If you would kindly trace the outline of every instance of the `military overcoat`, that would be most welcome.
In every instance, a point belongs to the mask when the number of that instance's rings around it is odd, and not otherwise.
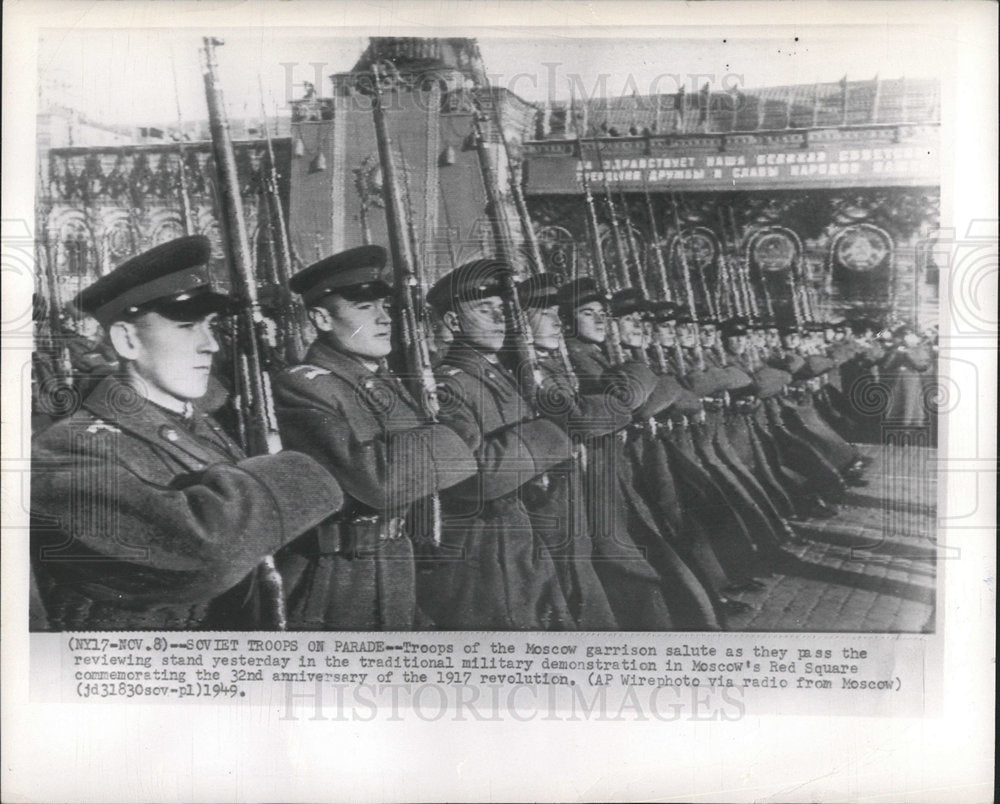
[[[242,581],[261,559],[339,510],[344,497],[332,476],[308,456],[290,451],[248,459],[211,418],[194,411],[186,418],[152,404],[115,377],[107,377],[84,402],[81,410],[37,435],[33,443],[31,503],[33,567],[51,628],[60,630],[192,629],[204,624],[210,602]]]
[[[590,439],[586,490],[589,516],[594,535],[595,565],[622,628],[628,630],[717,629],[719,625],[709,592],[672,546],[643,496],[637,472],[643,471],[641,448],[644,434],[631,427],[624,430]],[[623,376],[621,367],[612,366],[600,346],[571,337],[567,342],[569,355],[580,384],[581,394],[598,397],[618,394]],[[674,385],[658,381],[649,396],[676,393]],[[649,369],[640,365],[629,377],[634,380]],[[650,401],[637,399],[636,411]]]
[[[317,340],[310,348],[303,363],[285,370],[275,381],[276,406],[283,443],[314,457],[338,479],[346,495],[346,504],[334,519],[322,524],[311,537],[300,540],[276,556],[288,596],[290,626],[304,629],[406,630],[416,626],[414,554],[411,540],[432,537],[428,497],[477,473],[476,460],[463,439],[448,426],[429,422],[401,382],[384,368],[374,371],[355,358]]]
[[[444,524],[441,548],[428,550],[422,558],[418,589],[421,604],[440,628],[519,630],[572,629],[576,627],[549,550],[535,532],[522,496],[547,493],[545,473],[570,459],[572,447],[568,436],[555,422],[539,417],[520,393],[514,376],[461,338],[452,345],[439,369],[440,419],[463,435],[476,457],[478,474],[442,493]]]

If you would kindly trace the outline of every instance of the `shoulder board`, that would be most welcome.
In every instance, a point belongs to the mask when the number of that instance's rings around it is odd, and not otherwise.
[[[289,374],[300,372],[304,374],[305,379],[312,380],[318,376],[329,375],[332,373],[330,370],[309,364],[301,364],[288,369]]]
[[[119,428],[99,418],[87,427],[87,432],[91,434],[97,434],[100,432],[104,431],[117,434],[122,432]]]
[[[455,376],[463,372],[462,368],[457,367],[450,366],[446,367],[442,367],[439,371],[439,374],[446,377],[450,377]]]

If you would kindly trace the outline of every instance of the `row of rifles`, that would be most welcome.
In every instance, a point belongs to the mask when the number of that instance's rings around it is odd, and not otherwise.
[[[217,181],[219,216],[223,244],[239,304],[233,328],[234,408],[242,444],[249,455],[279,451],[281,447],[267,367],[266,322],[258,297],[258,281],[267,279],[276,289],[278,339],[285,361],[297,361],[304,352],[304,310],[293,301],[287,284],[296,264],[281,203],[273,147],[264,118],[268,161],[260,215],[268,223],[266,246],[273,277],[255,277],[232,140],[217,72],[216,48],[224,43],[215,37],[203,38],[203,74]],[[431,326],[423,296],[426,283],[408,201],[405,168],[399,169],[382,98],[385,84],[391,83],[392,65],[374,65],[370,83],[373,120],[383,178],[382,191],[396,287],[396,368],[432,421],[439,413],[430,347]],[[496,257],[517,266],[521,254],[532,274],[544,271],[544,262],[523,194],[517,165],[497,114],[489,114],[482,101],[489,91],[479,87],[471,92],[475,107],[472,132],[486,193],[486,204]],[[655,246],[652,251],[658,278],[657,296],[668,301],[684,298],[697,324],[699,294],[710,315],[760,316],[760,310],[747,265],[726,254],[721,258],[714,296],[702,271],[690,268],[687,244],[681,240],[677,249],[680,281],[670,282],[647,186],[645,195]],[[596,153],[610,233],[616,256],[618,288],[636,287],[649,299],[650,291],[624,196],[615,201],[603,163],[599,141],[580,142]],[[508,330],[526,399],[534,400],[541,377],[531,335],[515,289],[515,278],[509,275],[504,293]],[[587,169],[581,171],[586,209],[592,273],[601,293],[610,301],[614,289],[603,250],[603,233]],[[506,183],[520,222],[522,251],[508,225],[490,134],[499,139],[508,169]],[[178,180],[184,226],[192,234],[195,226],[186,175],[186,150],[182,136],[177,144],[180,167]],[[788,271],[793,311],[798,322],[812,318],[812,303],[795,270]],[[282,600],[281,579],[269,558],[259,568],[260,583],[271,589],[271,600]],[[44,259],[50,314],[58,316],[54,271],[51,259]],[[626,360],[613,318],[607,344],[610,359],[617,364]],[[652,345],[652,359],[664,370],[667,358],[659,345]],[[773,316],[772,301],[763,277],[758,276],[767,312]],[[52,353],[59,353],[57,321],[50,323]],[[268,626],[279,630],[285,626],[284,612],[277,610]],[[684,235],[673,198],[674,225],[680,239]],[[560,350],[568,376],[574,377],[564,344]],[[431,500],[435,525],[440,526],[440,502]],[[678,345],[674,359],[683,371],[684,359]],[[730,207],[729,212],[735,238],[740,239]],[[73,382],[68,365],[62,382]],[[700,347],[695,346],[694,359],[701,363]],[[636,357],[650,361],[644,349]]]

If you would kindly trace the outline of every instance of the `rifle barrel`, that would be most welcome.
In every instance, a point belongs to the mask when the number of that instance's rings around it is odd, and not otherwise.
[[[592,268],[594,279],[600,292],[604,298],[606,310],[608,314],[608,332],[606,340],[608,356],[613,364],[619,365],[625,362],[617,320],[610,316],[610,304],[612,295],[601,242],[600,229],[596,209],[587,174],[586,165],[582,163],[581,176],[587,211],[587,220],[592,252]]]
[[[223,240],[240,301],[236,336],[239,340],[240,361],[237,366],[242,402],[248,420],[245,448],[250,455],[279,452],[281,448],[269,376],[264,371],[258,339],[263,323],[257,298],[235,158],[222,92],[216,73],[215,47],[224,43],[214,37],[204,37],[204,80],[215,164],[219,179],[219,202],[222,213]],[[287,627],[282,578],[275,568],[273,556],[267,556],[259,566],[259,577],[273,604],[273,625],[280,631]]]

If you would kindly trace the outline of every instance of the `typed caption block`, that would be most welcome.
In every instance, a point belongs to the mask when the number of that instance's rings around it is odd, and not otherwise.
[[[928,708],[926,671],[935,654],[933,637],[911,635],[784,634],[520,634],[490,633],[332,634],[164,633],[32,634],[32,700],[92,703],[237,703],[281,708],[284,719],[359,719],[456,716],[523,717],[532,710],[539,717],[736,720],[748,715],[776,713],[814,714],[919,715]]]

